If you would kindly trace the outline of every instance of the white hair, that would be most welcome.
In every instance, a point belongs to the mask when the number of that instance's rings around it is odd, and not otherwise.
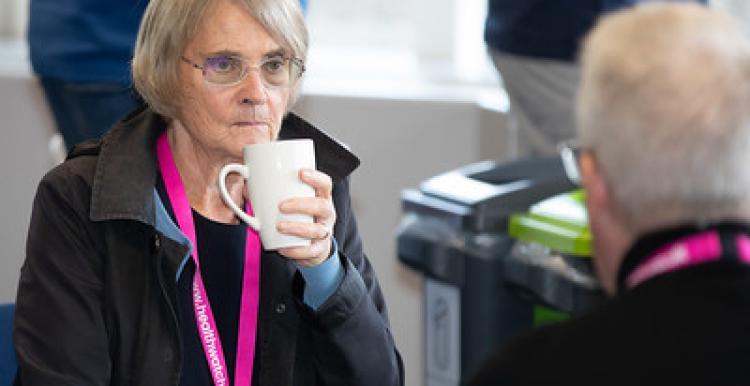
[[[730,17],[696,4],[659,4],[651,3],[616,13],[603,19],[586,38],[581,56],[582,74],[577,107],[579,132],[582,145],[593,150],[612,189],[617,203],[630,226],[637,231],[645,224],[671,222],[707,222],[729,216],[750,205],[750,47]]]
[[[134,85],[146,102],[156,111],[169,118],[176,118],[180,99],[178,69],[181,64],[181,56],[196,34],[199,24],[215,4],[216,0],[151,0],[146,10],[138,33],[132,65]],[[276,42],[290,54],[305,62],[308,48],[308,33],[298,0],[228,0],[243,6],[266,30]],[[292,87],[290,100],[287,110],[294,104],[299,94],[301,80]]]

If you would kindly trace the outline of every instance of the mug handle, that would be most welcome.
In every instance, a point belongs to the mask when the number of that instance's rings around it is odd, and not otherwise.
[[[222,198],[229,207],[239,218],[250,226],[256,231],[260,231],[261,225],[258,219],[249,215],[239,208],[231,198],[226,187],[225,179],[231,173],[237,173],[247,180],[249,174],[246,166],[241,164],[227,164],[220,171],[218,182]]]

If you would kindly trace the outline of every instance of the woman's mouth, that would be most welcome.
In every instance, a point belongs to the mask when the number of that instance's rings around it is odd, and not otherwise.
[[[262,121],[240,121],[233,123],[237,126],[246,127],[253,127],[268,126],[270,125],[266,122]]]

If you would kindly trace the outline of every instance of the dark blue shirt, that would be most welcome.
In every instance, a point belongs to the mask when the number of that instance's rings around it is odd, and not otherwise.
[[[247,226],[243,224],[225,224],[211,221],[193,210],[202,276],[220,337],[227,368],[228,384],[234,384],[234,378],[238,330],[238,326],[244,264]],[[178,303],[183,344],[183,364],[179,386],[214,386],[203,347],[198,333],[192,300],[192,284],[195,271],[195,266],[191,259],[178,281]]]
[[[636,4],[640,0],[489,0],[485,31],[485,40],[489,46],[495,50],[509,54],[546,59],[573,61],[577,58],[580,41],[596,22],[599,16],[605,13]],[[699,0],[701,4],[707,0]]]
[[[130,63],[140,21],[149,0],[121,0],[113,1],[91,0],[31,0],[28,36],[29,41],[31,61],[34,72],[44,77],[84,83],[109,83],[130,85]]]
[[[217,326],[227,367],[227,373],[230,385],[234,383],[237,337],[245,254],[247,227],[244,223],[236,224],[223,224],[208,219],[192,210],[198,247],[198,252],[203,281]],[[195,273],[195,266],[191,257],[177,281],[177,306],[181,337],[183,345],[182,356],[182,366],[179,386],[213,386],[213,382],[198,331],[192,300],[192,284]],[[156,186],[160,197],[171,218],[175,222],[175,216],[162,179],[159,175]],[[254,373],[253,384],[256,377]]]

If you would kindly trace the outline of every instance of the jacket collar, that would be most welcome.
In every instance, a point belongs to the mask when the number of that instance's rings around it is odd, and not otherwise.
[[[701,225],[684,225],[660,230],[648,233],[638,238],[625,255],[619,269],[617,278],[618,294],[627,291],[626,281],[628,276],[641,264],[650,257],[658,250],[671,243],[697,233],[704,232],[708,230],[714,230],[718,231],[722,239],[722,253],[725,255],[732,255],[737,254],[733,242],[724,242],[725,240],[735,240],[724,237],[735,235],[742,233],[750,235],[750,223],[728,220],[711,224]]]
[[[152,226],[155,226],[155,208],[153,193],[157,171],[155,148],[156,138],[167,126],[167,120],[147,107],[142,107],[124,118],[97,143],[89,142],[75,148],[68,157],[72,158],[80,155],[99,154],[93,181],[90,214],[91,221],[117,220],[121,219],[136,220]],[[284,119],[279,139],[310,138],[314,142],[317,168],[331,177],[334,182],[346,177],[359,166],[360,160],[344,146],[334,139],[293,113],[289,113]]]

